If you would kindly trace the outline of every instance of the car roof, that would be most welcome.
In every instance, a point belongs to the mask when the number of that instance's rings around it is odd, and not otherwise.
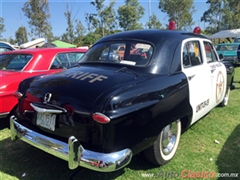
[[[9,48],[13,50],[15,49],[12,45],[6,42],[0,41],[0,47]]]
[[[83,49],[71,48],[30,48],[28,49],[21,49],[13,51],[5,52],[2,53],[5,54],[11,54],[15,53],[13,54],[26,53],[31,53],[35,54],[36,53],[47,53],[51,52],[49,53],[65,52],[87,52],[87,49]]]
[[[118,40],[127,40],[127,39],[131,40],[135,39],[136,40],[146,41],[150,42],[154,44],[159,42],[159,41],[163,39],[168,40],[182,40],[188,38],[192,38],[196,37],[205,39],[209,39],[204,36],[200,34],[196,34],[191,32],[175,30],[165,30],[151,29],[145,30],[147,29],[143,30],[134,30],[121,32],[114,34],[106,36],[100,39],[97,43],[100,42]]]

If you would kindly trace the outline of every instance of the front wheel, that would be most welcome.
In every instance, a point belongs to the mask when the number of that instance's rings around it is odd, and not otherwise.
[[[162,129],[162,130],[157,139],[152,146],[145,150],[144,153],[147,160],[156,165],[158,165],[158,166],[167,164],[174,156],[177,150],[180,139],[181,133],[181,122],[182,121],[178,120],[174,122],[173,122]]]

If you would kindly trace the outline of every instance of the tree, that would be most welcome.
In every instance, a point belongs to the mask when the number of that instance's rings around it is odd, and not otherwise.
[[[83,45],[91,45],[95,43],[95,42],[101,38],[101,35],[100,34],[96,34],[91,32],[92,33],[90,33],[83,37],[83,41],[82,39]]]
[[[160,0],[159,5],[159,9],[163,12],[167,14],[169,18],[169,21],[175,21],[177,26],[176,28],[179,29],[187,29],[191,28],[192,25],[194,25],[194,23],[192,19],[192,15],[195,11],[195,8],[193,4],[193,0]]]
[[[103,19],[102,10],[104,6],[104,4],[103,4],[105,0],[94,0],[96,1],[91,1],[93,2],[89,3],[93,5],[97,7],[96,8],[98,14],[93,16],[94,17],[94,16],[97,17],[98,15],[99,19],[99,20],[96,18],[93,18],[93,21],[95,28],[99,28],[97,27],[101,28],[102,32],[102,36],[104,36],[104,23]]]
[[[105,36],[106,32],[104,31],[107,31],[109,35],[110,34],[116,26],[115,19],[116,21],[116,14],[114,9],[114,5],[116,4],[115,0],[110,0],[108,6],[105,6],[104,3],[105,0],[95,0],[91,2],[92,5],[96,7],[97,13],[98,14],[91,14],[91,20],[92,24],[96,30],[96,32],[102,34],[100,35]]]
[[[206,28],[206,32],[210,34],[212,34],[222,30],[232,29],[236,29],[240,27],[240,2],[237,0],[233,0],[229,1],[225,0],[217,0],[219,1],[213,0],[209,0],[206,3],[209,5],[209,9],[205,11],[202,17],[201,16],[201,21],[207,22],[210,25]]]
[[[94,23],[93,22],[95,18],[93,18],[97,15],[95,14],[91,14],[93,13],[88,14],[90,13],[85,13],[85,21],[87,24],[87,29],[89,34],[90,32],[91,34],[93,27],[94,29],[93,24],[96,24]]]
[[[114,4],[115,6],[116,2],[115,0],[110,0],[109,6],[104,7],[106,8],[102,11],[103,20],[104,24],[104,28],[106,28],[108,32],[108,34],[114,33],[115,28],[116,30],[117,25],[116,18],[117,20],[116,16],[116,13],[114,9]]]
[[[5,26],[4,24],[4,20],[1,16],[0,19],[0,39],[2,37],[2,33],[5,32],[5,28],[4,30]]]
[[[17,31],[15,33],[15,40],[16,38],[15,43],[17,43],[19,45],[23,44],[27,42],[28,42],[27,31],[25,27],[24,26],[20,26],[22,27],[19,27]]]
[[[138,29],[142,29],[142,25],[137,22],[143,17],[144,13],[144,8],[139,4],[138,0],[125,0],[125,5],[119,7],[118,10],[118,18],[120,27],[124,29],[125,31],[130,30]]]
[[[66,36],[65,39],[66,37],[66,42],[72,43],[73,45],[75,38],[74,33],[74,29],[72,17],[72,11],[69,11],[68,2],[67,4],[67,9],[65,13],[64,14],[67,20],[68,28],[67,26],[66,32],[64,36]]]
[[[240,27],[240,4],[239,0],[233,0],[231,1],[225,1],[224,4],[222,19],[222,23],[221,25],[222,29],[236,29]]]
[[[48,42],[52,42],[55,38],[52,32],[52,27],[50,27],[50,28],[46,35],[46,38]]]
[[[153,13],[150,17],[148,22],[146,24],[147,28],[150,29],[161,29],[162,28],[162,24],[161,23],[155,14]]]
[[[22,9],[25,14],[26,17],[30,19],[29,20],[28,22],[30,26],[31,30],[31,36],[32,34],[39,37],[46,37],[47,39],[51,37],[53,37],[52,34],[52,28],[48,19],[50,19],[49,6],[48,0],[28,0],[28,1],[24,3],[24,5]]]
[[[8,40],[9,43],[13,45],[15,44],[15,40],[11,38],[13,37],[10,36]]]
[[[206,29],[206,32],[213,33],[217,32],[221,30],[223,11],[224,4],[224,0],[217,0],[219,1],[213,0],[209,0],[206,2],[209,6],[209,9],[204,12],[202,18],[201,16],[201,21],[203,21],[209,23],[209,25]]]
[[[75,32],[76,38],[74,42],[75,44],[79,45],[83,45],[82,38],[83,40],[84,35],[86,32],[86,30],[81,21],[82,20],[76,19],[75,21],[76,25]]]

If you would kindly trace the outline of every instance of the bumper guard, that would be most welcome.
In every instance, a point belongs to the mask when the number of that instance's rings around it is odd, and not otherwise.
[[[68,143],[62,142],[58,140],[48,137],[33,131],[29,129],[18,123],[15,116],[10,116],[10,125],[11,139],[14,140],[18,137],[18,138],[27,143],[48,153],[59,158],[69,162],[68,163],[69,169],[75,169],[79,166],[87,168],[95,171],[104,172],[110,172],[115,171],[124,167],[131,162],[132,155],[132,151],[129,149],[125,149],[117,152],[109,153],[101,153],[88,150],[84,149],[78,140],[73,136],[69,137]]]

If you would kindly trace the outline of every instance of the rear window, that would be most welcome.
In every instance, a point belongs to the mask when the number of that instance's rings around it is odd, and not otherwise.
[[[144,66],[148,64],[150,60],[153,53],[153,47],[149,44],[140,42],[136,42],[130,41],[132,42],[108,42],[96,44],[96,45],[90,48],[90,49],[86,54],[80,61],[80,63],[90,62],[111,63],[123,64],[135,66]]]
[[[21,71],[26,65],[30,60],[32,57],[32,55],[28,54],[1,54],[0,57],[0,69],[3,70],[10,70]]]

